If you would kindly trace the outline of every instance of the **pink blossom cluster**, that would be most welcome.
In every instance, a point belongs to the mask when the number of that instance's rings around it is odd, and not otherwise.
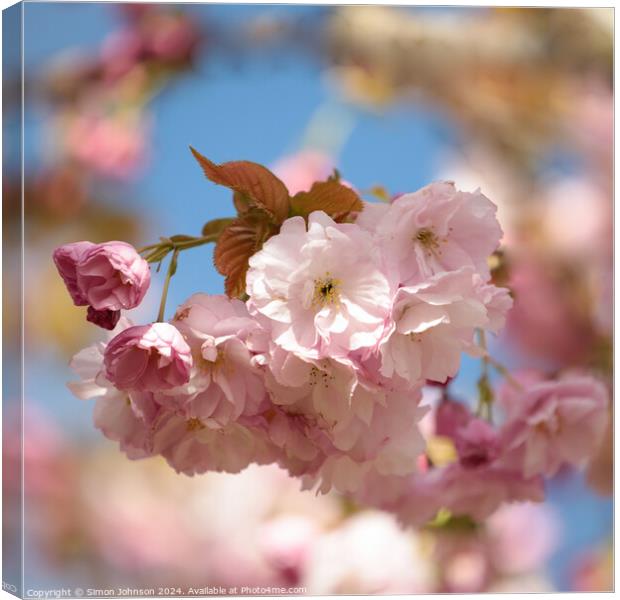
[[[121,318],[108,342],[80,351],[71,364],[83,380],[69,385],[79,398],[97,398],[94,423],[132,459],[161,454],[176,471],[190,475],[211,471],[239,472],[252,463],[276,463],[302,479],[304,487],[349,494],[361,502],[391,510],[409,524],[431,520],[441,508],[482,519],[507,500],[542,500],[541,475],[551,475],[564,463],[578,463],[592,452],[606,422],[606,388],[587,377],[576,377],[560,382],[526,381],[504,395],[508,418],[499,430],[464,407],[446,399],[436,412],[435,434],[450,439],[457,457],[446,465],[434,465],[427,456],[420,422],[429,408],[421,406],[423,386],[430,382],[444,384],[458,373],[462,351],[478,357],[486,352],[476,344],[476,331],[498,332],[512,303],[508,290],[492,285],[487,260],[497,248],[502,234],[492,202],[479,192],[460,193],[452,183],[439,182],[383,205],[368,204],[354,223],[337,223],[322,211],[289,218],[249,261],[246,285],[247,301],[197,292],[179,307],[171,321],[135,326]],[[92,293],[83,264],[71,245],[57,249],[57,257],[65,257],[69,268],[59,268],[76,303],[91,301]],[[112,282],[96,287],[122,297],[125,273],[107,269]],[[99,277],[108,267],[97,262]]]
[[[195,20],[175,8],[153,4],[143,4],[130,7],[119,5],[118,14],[122,19],[122,24],[105,38],[95,54],[71,52],[61,55],[47,69],[46,90],[52,100],[55,115],[53,132],[55,149],[60,148],[65,162],[75,169],[101,177],[124,181],[133,179],[141,174],[150,157],[151,118],[146,109],[149,100],[176,77],[191,67],[195,61],[205,37]]]
[[[553,477],[563,466],[581,467],[594,456],[601,442],[608,420],[608,391],[602,383],[590,376],[578,373],[568,373],[555,380],[547,380],[538,373],[526,372],[513,377],[500,388],[498,399],[506,418],[498,428],[473,413],[465,404],[444,396],[434,411],[431,438],[447,440],[454,453],[441,465],[435,465],[427,458],[420,471],[409,479],[406,485],[393,481],[391,488],[385,483],[366,489],[365,501],[395,512],[404,523],[421,525],[443,508],[452,514],[467,515],[477,520],[484,520],[504,503],[514,501],[544,501],[543,477]]]

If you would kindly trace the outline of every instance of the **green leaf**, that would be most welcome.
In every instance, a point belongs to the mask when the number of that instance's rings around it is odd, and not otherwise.
[[[160,245],[154,250],[145,255],[144,258],[147,262],[152,263],[159,262],[164,259],[167,255],[173,248],[170,246],[165,246]]]
[[[235,220],[232,218],[217,218],[205,223],[202,229],[202,234],[204,237],[211,236],[219,236],[224,229]]]
[[[173,242],[182,242],[191,241],[197,238],[194,236],[182,234],[178,234],[176,235],[170,236],[169,239]]]
[[[169,268],[170,277],[172,277],[176,273],[178,265],[178,251],[175,251],[172,256],[171,261]]]

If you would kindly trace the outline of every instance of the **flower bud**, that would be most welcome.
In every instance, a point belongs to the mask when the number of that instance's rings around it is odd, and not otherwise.
[[[76,306],[84,306],[88,304],[88,300],[78,286],[77,279],[77,264],[95,244],[87,241],[82,241],[63,245],[55,249],[53,255],[53,259],[59,273],[62,278],[73,301]]]
[[[130,309],[139,305],[145,295],[150,283],[150,268],[148,264],[131,245],[123,242],[113,241],[95,245],[86,253],[76,265],[77,283],[78,288],[86,299],[89,305],[98,310],[111,310]]]

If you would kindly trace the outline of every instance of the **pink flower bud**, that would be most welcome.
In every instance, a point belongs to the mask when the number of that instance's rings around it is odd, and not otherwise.
[[[76,306],[90,305],[98,311],[115,311],[134,308],[139,305],[147,291],[150,283],[150,267],[131,245],[124,242],[114,241],[99,244],[83,241],[61,246],[54,251],[53,258],[59,272]],[[93,321],[94,312],[88,320]]]
[[[173,63],[190,61],[197,47],[200,38],[199,33],[194,24],[191,20],[183,17],[161,15],[157,20],[152,21],[152,29],[147,34],[146,45],[154,57],[160,60]]]
[[[139,305],[147,291],[150,283],[150,268],[148,264],[131,245],[123,242],[114,241],[96,245],[87,252],[78,263],[76,268],[78,288],[92,307],[98,310],[111,310],[130,309]]]
[[[53,258],[59,273],[62,278],[73,301],[76,306],[83,306],[88,304],[88,301],[78,286],[76,268],[78,262],[96,245],[87,241],[83,241],[63,245],[56,248],[53,254]]]
[[[133,326],[123,331],[109,342],[104,354],[104,361],[106,376],[118,389],[127,390],[155,391],[169,389],[185,384],[189,381],[192,359],[190,348],[179,331],[171,324],[158,322],[149,325]]]
[[[88,321],[108,330],[113,330],[120,319],[120,310],[97,310],[90,306],[89,305],[87,312],[87,321]]]

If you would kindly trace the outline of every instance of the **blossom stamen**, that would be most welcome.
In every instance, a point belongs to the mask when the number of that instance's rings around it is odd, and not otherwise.
[[[314,284],[314,291],[312,303],[313,305],[322,307],[326,305],[339,305],[339,290],[340,280],[331,277],[329,273],[323,278],[315,279]]]
[[[446,239],[440,239],[431,228],[423,228],[418,230],[414,239],[418,241],[426,250],[429,256],[436,253],[441,254],[440,247],[440,243],[447,241]]]
[[[190,432],[203,429],[205,428],[205,426],[200,419],[194,417],[187,420],[186,427],[187,431]]]
[[[199,354],[195,360],[196,364],[204,371],[214,373],[224,370],[227,373],[232,373],[232,367],[226,359],[225,353],[223,348],[217,348],[214,357],[208,353],[206,357],[204,352]]]
[[[310,369],[309,379],[309,383],[311,387],[317,386],[317,383],[321,384],[325,389],[329,388],[331,383],[335,382],[335,376],[314,366]]]
[[[410,340],[413,342],[421,343],[422,342],[422,338],[420,334],[418,334],[411,332],[409,335]]]

